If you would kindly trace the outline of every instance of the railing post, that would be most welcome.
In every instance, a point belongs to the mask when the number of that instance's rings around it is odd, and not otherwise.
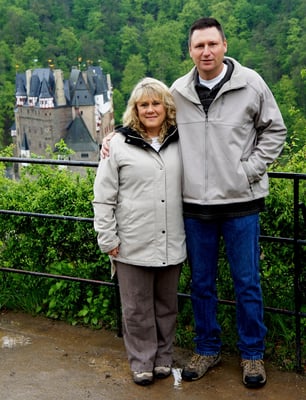
[[[118,337],[123,337],[122,328],[121,308],[121,302],[120,298],[119,285],[117,277],[117,275],[115,275],[115,300],[116,306],[117,324],[117,333]]]
[[[301,338],[301,314],[300,316],[301,308],[301,300],[300,283],[301,269],[300,256],[299,252],[300,250],[298,240],[299,242],[299,213],[300,209],[299,200],[299,185],[300,181],[298,177],[295,177],[293,181],[294,185],[294,284],[295,306],[295,314],[296,352],[296,369],[298,373],[302,373]]]

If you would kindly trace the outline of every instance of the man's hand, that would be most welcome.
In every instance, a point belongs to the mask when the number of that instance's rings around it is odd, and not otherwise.
[[[109,157],[109,142],[111,139],[116,133],[114,130],[113,132],[111,132],[106,136],[103,138],[100,153],[101,158],[104,158],[102,159]]]

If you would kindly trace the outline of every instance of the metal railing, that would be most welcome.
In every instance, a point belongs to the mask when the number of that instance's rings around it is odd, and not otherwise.
[[[264,311],[290,316],[295,318],[295,335],[296,357],[296,370],[299,374],[304,372],[302,365],[302,344],[301,319],[306,317],[306,313],[302,311],[302,291],[300,283],[303,268],[300,255],[302,246],[306,246],[306,240],[300,239],[300,228],[299,224],[300,214],[301,211],[306,225],[306,207],[304,203],[299,201],[300,193],[300,182],[306,179],[306,174],[296,173],[269,172],[269,178],[286,179],[293,181],[293,219],[293,237],[288,237],[260,236],[261,241],[281,243],[293,246],[294,280],[294,310],[284,309],[266,306]],[[79,282],[83,282],[95,285],[109,286],[114,288],[116,300],[118,335],[122,336],[121,325],[121,309],[118,285],[117,281],[111,282],[61,275],[51,274],[47,273],[0,267],[0,271],[5,272],[30,275],[34,276]],[[66,160],[34,159],[11,157],[0,157],[0,162],[36,164],[61,165],[83,167],[97,167],[99,162],[87,162]],[[47,218],[63,220],[68,220],[93,223],[93,218],[88,218],[51,214],[35,213],[11,210],[0,210],[0,214],[4,214],[42,218]],[[235,301],[225,300],[220,299],[218,303],[228,305],[235,306]],[[178,296],[185,298],[190,298],[190,295],[185,293],[178,293]]]

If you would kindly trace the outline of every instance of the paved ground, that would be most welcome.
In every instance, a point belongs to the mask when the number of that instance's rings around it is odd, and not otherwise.
[[[39,317],[33,317],[29,315],[9,312],[0,314],[0,400],[135,400],[236,400],[306,400],[306,377],[292,373],[286,373],[278,371],[267,363],[268,384],[260,390],[251,390],[244,388],[240,381],[240,369],[237,359],[224,356],[222,363],[200,380],[192,383],[179,382],[179,368],[188,357],[189,353],[179,348],[175,348],[175,364],[174,375],[149,387],[139,387],[132,382],[123,344],[122,339],[117,337],[114,332],[95,331],[82,327],[73,327],[66,324]]]

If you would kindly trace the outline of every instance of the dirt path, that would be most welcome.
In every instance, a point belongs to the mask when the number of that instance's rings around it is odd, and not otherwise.
[[[292,373],[286,373],[278,371],[267,363],[268,382],[265,387],[259,390],[245,389],[241,383],[241,373],[237,358],[224,357],[222,363],[200,380],[192,383],[179,383],[174,375],[165,380],[156,381],[154,385],[147,387],[139,387],[132,382],[122,339],[117,337],[114,332],[95,331],[82,327],[73,327],[67,324],[25,314],[8,312],[0,314],[0,400],[134,400],[251,400],[306,400],[306,377]],[[175,352],[175,365],[178,369],[188,357],[189,353],[176,347]]]

